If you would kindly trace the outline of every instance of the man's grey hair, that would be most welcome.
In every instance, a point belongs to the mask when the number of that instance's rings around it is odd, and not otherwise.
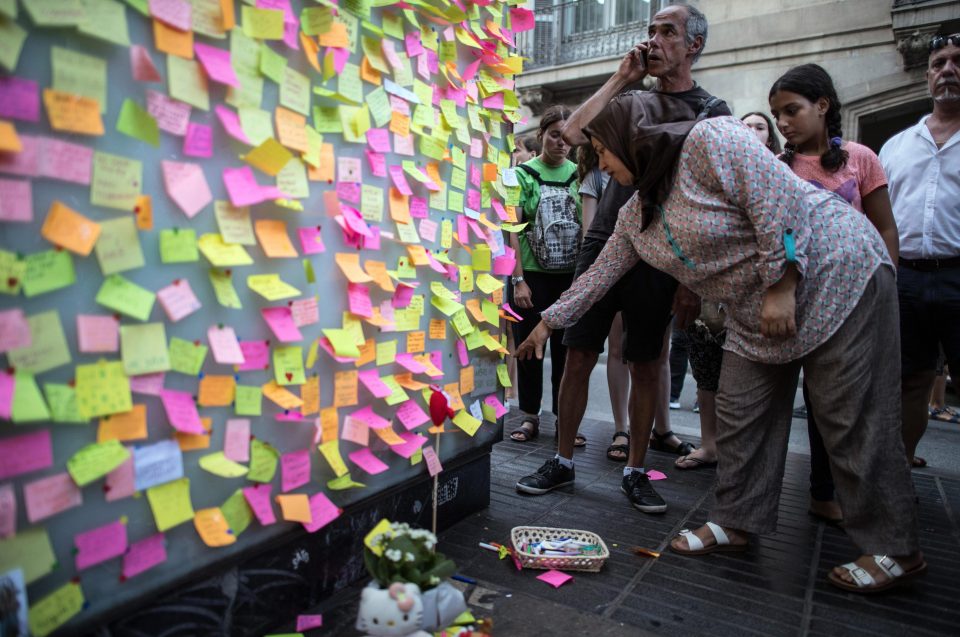
[[[693,6],[685,3],[673,3],[669,6],[676,6],[683,7],[687,12],[687,16],[685,24],[685,41],[688,46],[694,43],[698,36],[702,37],[701,45],[697,52],[693,56],[692,63],[696,63],[700,57],[705,47],[708,33],[708,22],[706,17],[700,10]]]

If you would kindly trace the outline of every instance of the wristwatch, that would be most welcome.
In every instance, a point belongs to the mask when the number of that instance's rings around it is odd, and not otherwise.
[[[511,276],[511,281],[513,285],[515,285],[519,283],[524,281],[524,279],[523,275],[518,275],[516,276]]]

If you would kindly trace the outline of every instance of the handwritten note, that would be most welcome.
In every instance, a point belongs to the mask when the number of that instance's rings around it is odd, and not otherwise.
[[[155,521],[158,530],[162,532],[179,525],[192,519],[194,514],[190,493],[190,479],[183,478],[158,486],[153,487],[147,490],[147,496]]]
[[[74,545],[77,550],[75,557],[76,569],[82,570],[116,557],[123,555],[127,549],[127,525],[119,520],[78,534],[74,538]]]
[[[82,504],[82,493],[66,471],[24,484],[23,493],[28,522],[34,523],[43,520],[63,511]]]

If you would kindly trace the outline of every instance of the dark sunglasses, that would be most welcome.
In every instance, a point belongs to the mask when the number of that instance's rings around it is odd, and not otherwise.
[[[951,43],[956,46],[960,46],[960,33],[954,33],[956,34],[944,35],[938,35],[932,38],[929,45],[929,50],[931,53],[944,47]]]

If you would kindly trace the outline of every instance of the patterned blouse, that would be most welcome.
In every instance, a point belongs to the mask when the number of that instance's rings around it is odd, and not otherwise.
[[[759,142],[754,132],[734,117],[719,117],[696,124],[684,144],[671,193],[646,231],[641,232],[640,202],[636,195],[621,209],[615,231],[594,264],[541,316],[548,326],[561,329],[572,324],[641,258],[669,274],[708,301],[723,303],[728,309],[726,350],[760,363],[783,363],[801,358],[827,340],[844,322],[858,302],[871,276],[882,262],[892,266],[880,236],[867,219],[834,193],[816,188],[797,177]],[[796,266],[801,276],[796,293],[797,334],[789,338],[768,338],[760,334],[760,311],[765,290],[782,278],[787,265],[783,233],[790,228],[795,239]]]

